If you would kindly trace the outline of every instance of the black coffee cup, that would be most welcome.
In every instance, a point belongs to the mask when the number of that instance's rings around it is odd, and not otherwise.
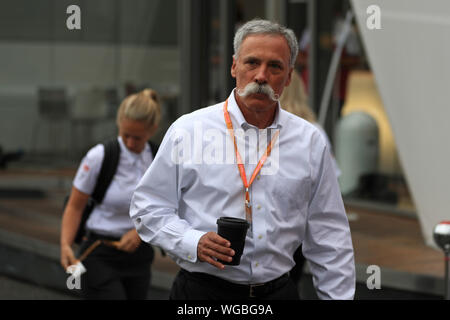
[[[235,255],[232,257],[232,261],[230,262],[219,260],[222,264],[227,265],[239,265],[241,257],[243,252],[247,230],[250,225],[246,220],[232,217],[222,217],[217,220],[218,228],[218,234],[230,242],[230,247],[235,251]]]

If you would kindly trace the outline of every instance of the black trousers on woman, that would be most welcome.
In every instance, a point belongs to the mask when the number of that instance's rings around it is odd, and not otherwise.
[[[150,267],[154,256],[153,248],[146,243],[142,242],[136,251],[132,253],[128,253],[103,244],[98,247],[82,262],[88,271],[81,276],[81,290],[84,298],[90,300],[142,300],[147,298],[151,275]],[[90,234],[87,239],[81,245],[80,252],[84,252],[91,244],[100,239],[115,241],[120,239]]]

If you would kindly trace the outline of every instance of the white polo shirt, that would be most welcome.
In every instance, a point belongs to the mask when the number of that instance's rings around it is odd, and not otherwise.
[[[101,204],[96,206],[90,216],[86,224],[86,229],[100,234],[119,237],[135,226],[129,216],[129,209],[131,200],[135,187],[145,172],[152,162],[153,158],[152,151],[147,143],[145,149],[139,154],[129,151],[124,144],[120,136],[118,139],[121,151],[117,170]],[[82,160],[73,182],[73,186],[82,192],[91,195],[94,190],[104,156],[104,147],[101,143],[90,149]]]

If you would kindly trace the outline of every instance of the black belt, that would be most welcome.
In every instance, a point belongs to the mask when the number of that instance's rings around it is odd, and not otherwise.
[[[99,234],[91,231],[87,231],[86,237],[90,240],[101,240],[116,241],[120,241],[121,237],[110,236],[106,235]]]
[[[211,284],[220,288],[220,289],[229,291],[232,296],[236,296],[254,298],[262,297],[275,291],[284,285],[289,281],[289,274],[287,273],[275,279],[265,283],[255,284],[239,284],[231,282],[209,274],[197,272],[190,272],[184,269],[181,269],[180,272],[187,276],[195,279],[201,281]]]

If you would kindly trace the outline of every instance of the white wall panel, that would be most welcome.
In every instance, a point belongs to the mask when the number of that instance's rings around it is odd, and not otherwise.
[[[86,90],[110,88],[116,86],[123,91],[124,84],[131,81],[139,86],[146,85],[154,88],[163,93],[176,93],[179,74],[179,55],[177,47],[154,47],[125,45],[121,46],[72,43],[61,43],[53,44],[25,42],[2,42],[0,48],[0,144],[7,150],[23,149],[27,151],[43,151],[60,150],[67,147],[71,130],[66,122],[57,127],[39,115],[38,106],[38,88],[43,87],[57,87],[66,89],[73,114],[76,118],[80,110],[75,110],[76,95]],[[98,104],[96,111],[91,108],[92,118],[105,113],[103,106]],[[53,135],[52,131],[59,130],[61,134],[58,143],[48,138]],[[103,139],[105,135],[100,133],[92,138]]]
[[[38,83],[48,83],[50,79],[50,75],[49,71],[51,67],[51,49],[49,44],[41,43],[37,44],[31,43],[9,42],[2,42],[0,45],[0,86],[3,90],[5,87],[34,85]]]
[[[433,245],[432,231],[435,224],[444,219],[450,219],[450,127],[449,123],[450,115],[450,1],[444,0],[352,0],[363,41],[387,113],[392,126],[401,161],[415,202],[426,244]],[[381,11],[381,29],[370,30],[366,23],[369,16],[366,11],[370,5],[378,5]]]

